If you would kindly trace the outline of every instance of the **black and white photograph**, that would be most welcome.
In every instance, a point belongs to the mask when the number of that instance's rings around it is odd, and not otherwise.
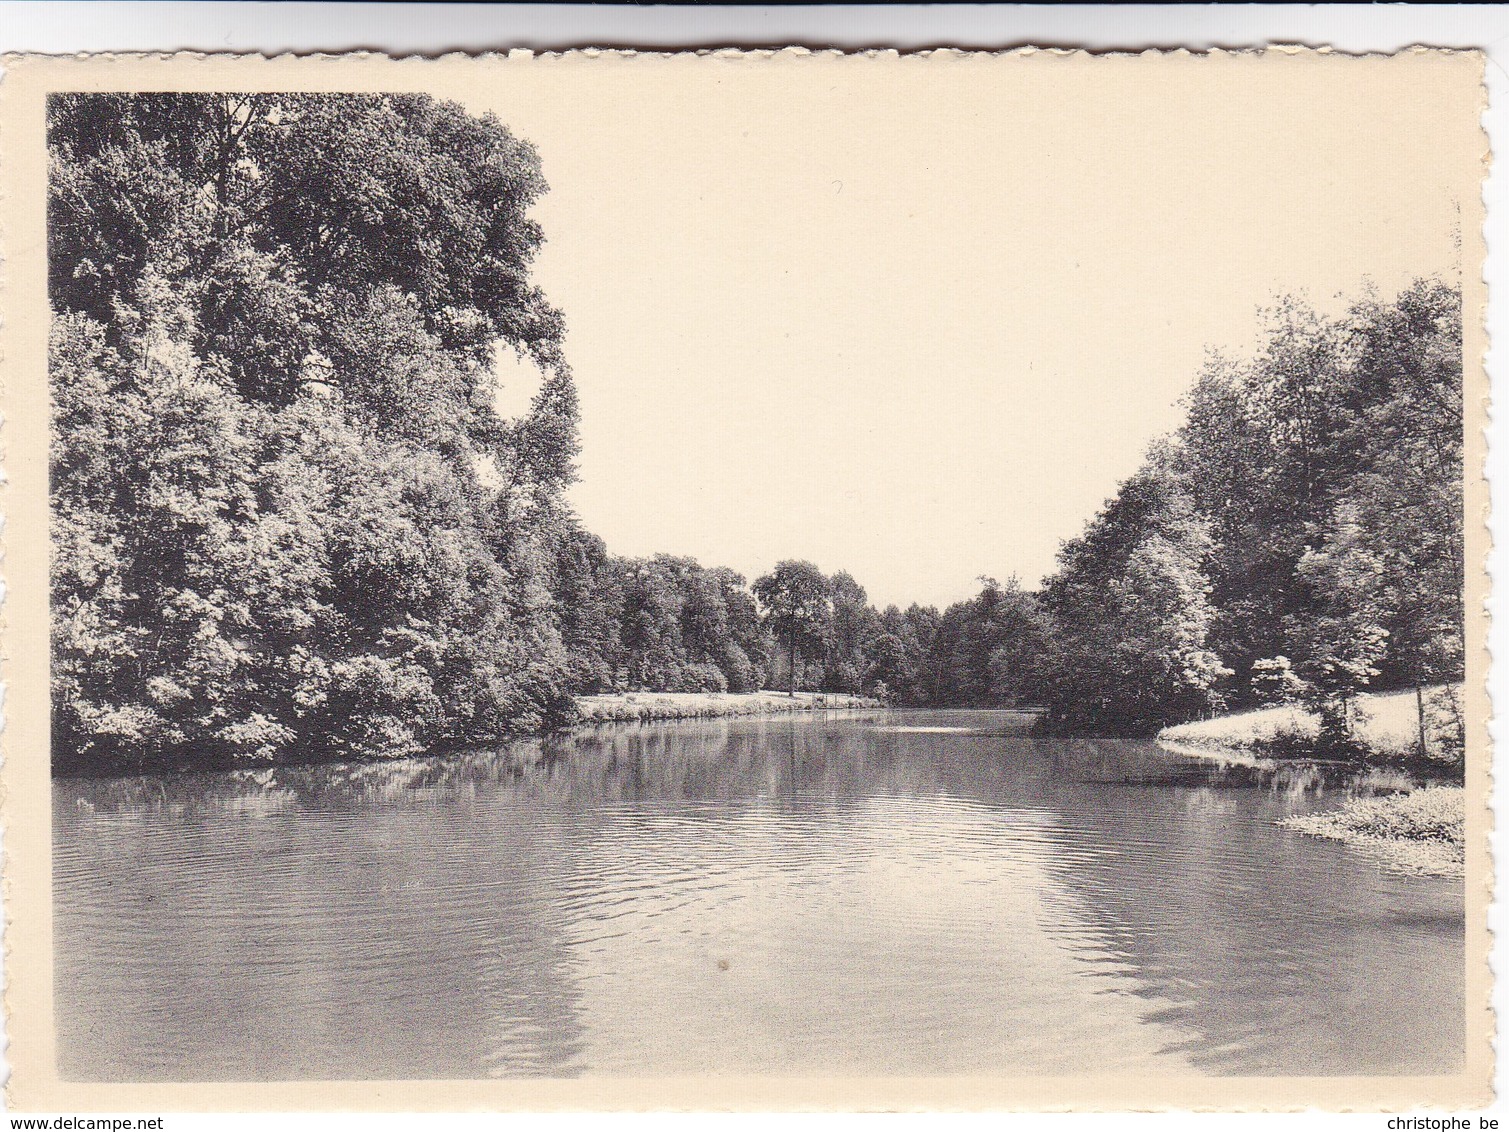
[[[1488,1095],[1486,714],[1481,511],[1483,56],[1439,49],[1354,58],[1298,49],[1247,53],[581,53],[436,60],[184,58],[16,61],[6,85],[9,226],[40,223],[7,267],[10,584],[45,571],[46,608],[10,608],[6,837],[41,851],[8,850],[12,1106],[186,1107],[238,1082],[230,1107],[275,1107],[257,1089],[327,1087],[349,1108],[380,1083],[415,1082],[383,1107],[508,1106],[509,1090],[676,1078],[737,1106],[719,1081],[849,1081],[834,1097],[1206,1104],[1485,1103]]]

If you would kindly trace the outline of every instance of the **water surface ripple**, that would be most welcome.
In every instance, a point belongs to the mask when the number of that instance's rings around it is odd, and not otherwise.
[[[160,1080],[716,1074],[1427,1074],[1459,1072],[1463,1053],[1463,884],[1393,875],[1352,849],[1278,829],[1277,818],[1341,802],[1378,784],[1336,772],[1221,767],[1132,742],[1033,739],[1009,713],[898,712],[627,726],[489,752],[397,762],[100,781],[59,780],[54,787],[56,990],[61,1070],[73,1080]]]

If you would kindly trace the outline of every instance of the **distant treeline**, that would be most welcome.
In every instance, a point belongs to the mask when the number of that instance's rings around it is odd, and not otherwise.
[[[745,692],[763,688],[872,695],[903,705],[1012,705],[1023,699],[1030,652],[1041,648],[1037,602],[1017,586],[986,580],[981,596],[940,613],[933,607],[875,609],[863,588],[845,571],[827,577],[811,562],[788,560],[750,584],[736,572],[666,555],[641,560],[610,556],[597,537],[580,531],[564,544],[557,566],[557,596],[565,645],[572,659],[572,688],[583,693],[622,691]]]
[[[1029,702],[1037,687],[1028,679],[1042,650],[1042,616],[1036,599],[1013,582],[1004,586],[987,578],[978,598],[951,606],[942,615],[932,606],[874,608],[856,579],[842,570],[829,578],[810,562],[789,559],[752,583],[724,568],[703,568],[691,559],[660,555],[646,560],[613,557],[595,536],[580,531],[564,547],[557,569],[563,636],[573,661],[572,686],[583,693],[619,691],[750,691],[763,688],[873,695],[895,704],[918,706],[1010,706]]]
[[[564,499],[577,452],[577,397],[561,348],[564,321],[529,279],[542,234],[527,212],[546,188],[535,151],[498,122],[419,94],[64,94],[49,103],[54,765],[60,769],[403,754],[569,724],[575,694],[617,689],[742,691],[765,687],[869,693],[913,705],[1044,705],[1058,725],[1132,732],[1268,696],[1343,705],[1356,689],[1460,678],[1462,617],[1460,312],[1457,293],[1434,281],[1328,321],[1292,303],[1278,312],[1264,352],[1248,362],[1213,361],[1191,395],[1188,425],[1159,446],[1062,558],[1039,594],[988,581],[976,599],[947,608],[874,609],[855,579],[791,560],[753,581],[682,558],[618,559],[580,526]],[[493,354],[501,347],[531,359],[545,378],[522,416],[500,416]]]

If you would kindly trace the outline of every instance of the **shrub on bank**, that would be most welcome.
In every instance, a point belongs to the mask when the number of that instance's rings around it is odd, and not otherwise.
[[[1434,786],[1403,794],[1351,800],[1341,809],[1325,815],[1337,828],[1365,837],[1426,841],[1433,840],[1460,845],[1464,843],[1465,797],[1463,787]]]
[[[1280,823],[1298,832],[1346,842],[1376,853],[1390,866],[1403,871],[1429,875],[1462,876],[1465,864],[1465,790],[1457,786],[1435,786],[1390,796],[1353,799],[1335,811],[1298,815]]]

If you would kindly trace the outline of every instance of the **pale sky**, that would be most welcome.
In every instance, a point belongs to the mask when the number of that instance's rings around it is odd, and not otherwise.
[[[1069,60],[1044,55],[1004,60],[729,59],[537,61],[491,73],[486,97],[467,92],[471,109],[489,109],[539,148],[551,191],[534,210],[548,237],[535,277],[564,313],[582,411],[581,481],[571,494],[584,523],[619,554],[679,553],[755,576],[786,556],[853,573],[877,603],[945,603],[971,595],[981,573],[1033,583],[1138,462],[1149,440],[1179,424],[1178,404],[1211,345],[1240,353],[1254,342],[1257,308],[1294,289],[1329,307],[1370,281],[1389,296],[1413,276],[1450,270],[1457,208],[1477,194],[1477,73],[1460,59],[1212,58]]]

